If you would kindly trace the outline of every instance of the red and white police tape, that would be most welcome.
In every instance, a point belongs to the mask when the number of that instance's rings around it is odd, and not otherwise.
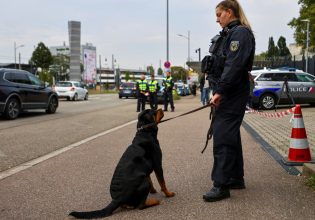
[[[256,114],[269,118],[279,118],[290,115],[294,113],[295,107],[291,108],[285,111],[279,112],[269,113],[261,112],[251,108],[249,108],[249,112],[252,113]]]

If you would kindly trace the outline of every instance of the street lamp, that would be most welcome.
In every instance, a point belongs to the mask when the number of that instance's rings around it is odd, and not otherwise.
[[[167,22],[166,27],[166,51],[167,49],[166,56],[166,61],[169,62],[169,2],[168,0],[166,1],[167,5],[166,18],[167,19],[166,24]]]
[[[15,70],[16,68],[16,50],[21,47],[25,47],[24,46],[23,44],[18,46],[16,46],[16,42],[14,42],[14,52],[15,66]]]
[[[190,61],[190,31],[188,31],[188,36],[187,36],[180,34],[176,34],[179,36],[184,38],[188,40],[188,61]]]
[[[308,56],[309,40],[309,30],[310,20],[308,19],[304,19],[300,21],[305,22],[307,22],[307,31],[306,36],[307,34],[306,39],[306,71],[304,72],[308,72]]]

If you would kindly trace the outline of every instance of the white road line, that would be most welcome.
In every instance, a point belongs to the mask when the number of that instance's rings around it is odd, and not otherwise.
[[[15,174],[19,172],[27,169],[44,161],[63,153],[76,147],[78,147],[83,144],[110,133],[137,122],[137,120],[134,120],[124,124],[108,130],[95,135],[75,143],[65,147],[57,150],[48,154],[32,160],[2,172],[0,172],[0,180]],[[0,152],[0,157],[1,155],[1,150]]]

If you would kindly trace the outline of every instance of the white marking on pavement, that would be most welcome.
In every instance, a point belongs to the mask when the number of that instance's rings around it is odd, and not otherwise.
[[[92,136],[80,141],[65,147],[52,152],[48,154],[32,160],[2,172],[0,172],[0,180],[4,179],[5,178],[32,167],[44,161],[54,157],[74,148],[78,147],[83,144],[110,133],[137,122],[137,120],[134,120],[124,124],[108,130]],[[0,157],[1,155],[1,150],[0,152]]]

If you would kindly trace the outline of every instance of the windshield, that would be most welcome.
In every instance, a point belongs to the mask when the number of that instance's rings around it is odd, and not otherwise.
[[[57,82],[56,85],[58,87],[71,87],[72,85],[72,83],[70,82]]]

